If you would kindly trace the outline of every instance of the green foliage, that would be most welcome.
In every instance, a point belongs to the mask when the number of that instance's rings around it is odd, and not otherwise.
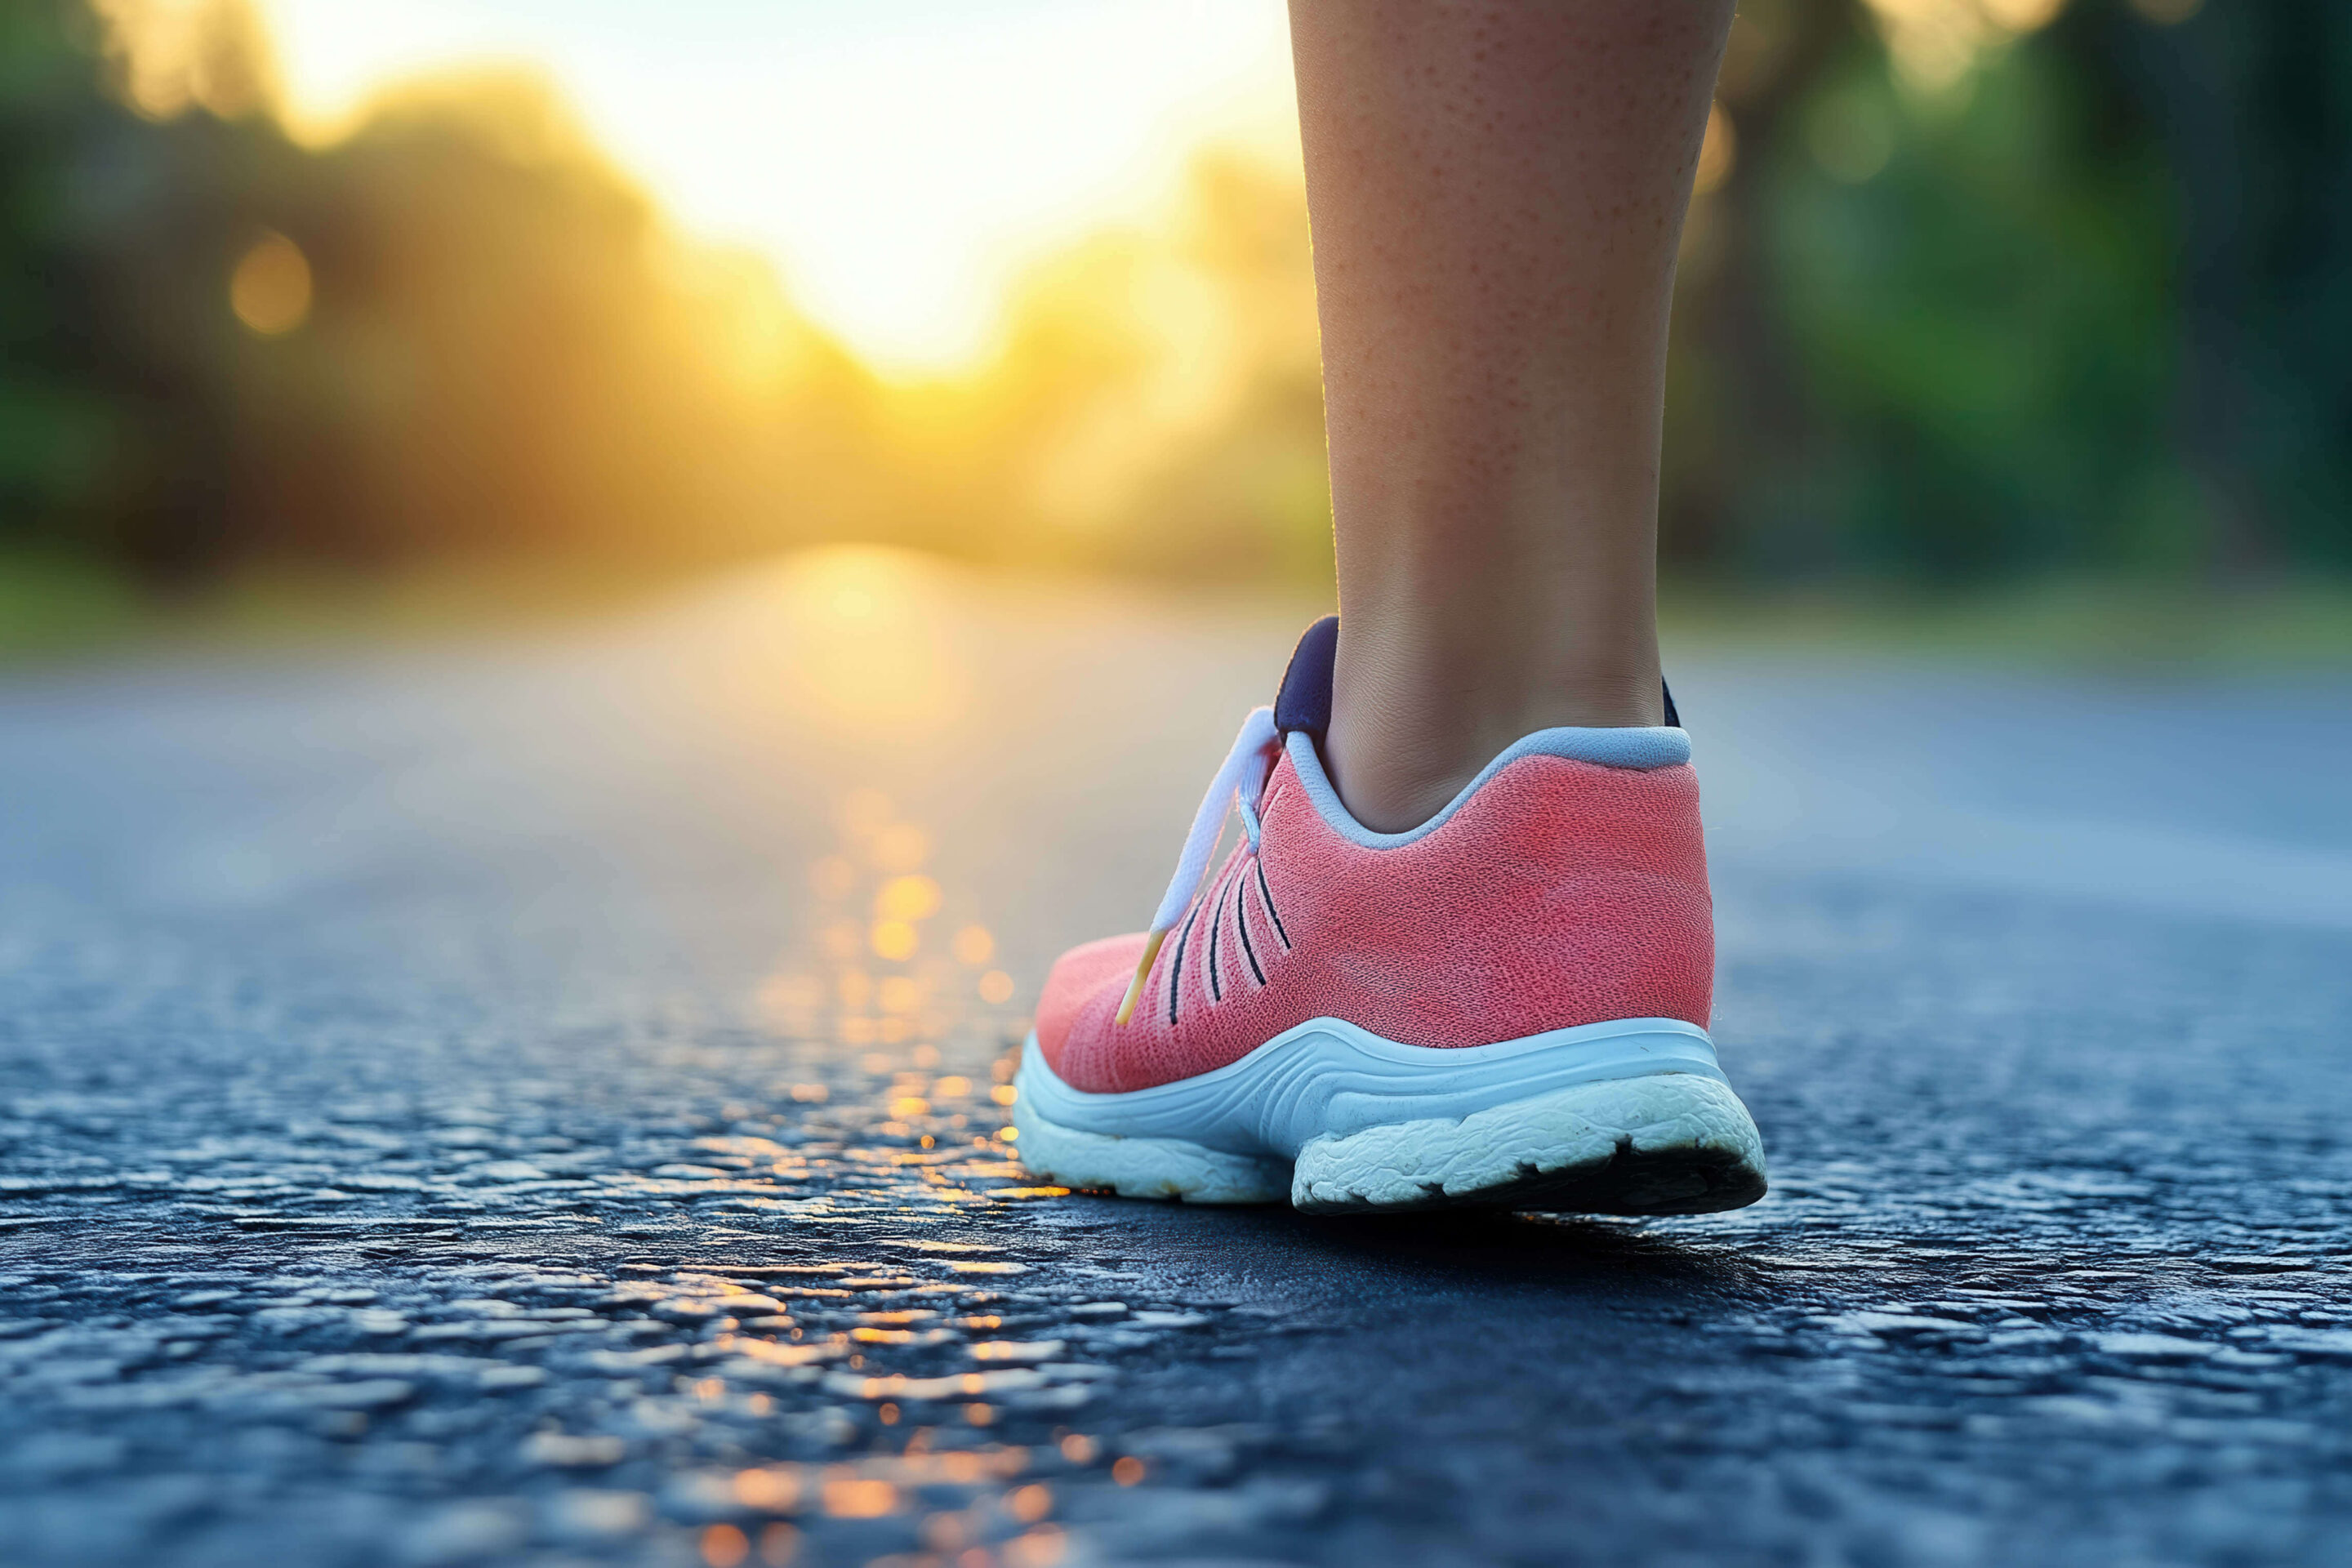
[[[2169,217],[2160,166],[2142,149],[2105,149],[2053,52],[2015,47],[1987,65],[1944,102],[1906,94],[1862,50],[1820,88],[1796,147],[1773,148],[1770,254],[1816,426],[1812,468],[1835,482],[1817,499],[1832,562],[1924,580],[1963,580],[2021,569],[2179,565],[2173,500],[2189,488],[2164,437],[2173,380]],[[1828,164],[1883,158],[1877,170]]]
[[[2326,5],[2209,6],[2181,26],[2157,26],[2119,0],[2079,0],[2047,31],[1993,42],[1958,79],[1928,87],[1905,79],[1859,8],[1838,0],[1783,0],[1742,7],[1767,67],[1725,84],[1745,150],[1732,186],[1693,215],[1702,244],[1682,287],[1670,409],[1665,542],[1670,560],[1716,575],[1847,576],[1949,585],[2052,572],[2192,580],[2352,566],[2352,289],[2343,265],[2352,245],[2344,208],[2322,195],[2352,174],[2352,121],[2338,85],[2352,76],[2352,13]]]

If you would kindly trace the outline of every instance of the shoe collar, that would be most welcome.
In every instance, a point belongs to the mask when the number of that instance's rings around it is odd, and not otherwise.
[[[1411,843],[1438,829],[1496,773],[1524,757],[1546,755],[1605,766],[1645,771],[1687,763],[1691,753],[1689,733],[1681,727],[1669,693],[1665,699],[1668,724],[1650,727],[1559,727],[1538,731],[1518,740],[1498,754],[1444,807],[1423,824],[1399,833],[1381,833],[1362,826],[1340,801],[1321,760],[1318,742],[1328,725],[1339,619],[1335,616],[1318,620],[1303,635],[1286,668],[1274,705],[1274,721],[1294,771],[1310,801],[1334,831],[1364,847],[1389,848]]]

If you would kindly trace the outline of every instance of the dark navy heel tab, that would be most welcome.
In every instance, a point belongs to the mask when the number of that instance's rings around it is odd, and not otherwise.
[[[1338,616],[1327,616],[1309,626],[1299,640],[1286,670],[1274,704],[1276,728],[1285,732],[1302,731],[1319,738],[1328,727],[1331,714],[1333,680],[1339,625]]]

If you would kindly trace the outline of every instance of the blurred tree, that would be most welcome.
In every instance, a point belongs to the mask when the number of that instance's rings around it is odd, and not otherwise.
[[[1801,545],[1815,525],[1799,497],[1811,459],[1807,411],[1790,393],[1798,382],[1797,348],[1780,308],[1779,276],[1769,244],[1779,185],[1769,171],[1791,138],[1790,126],[1832,65],[1864,47],[1859,0],[1744,0],[1727,42],[1699,184],[1685,226],[1668,376],[1667,442],[1661,515],[1661,563],[1669,571],[1723,574],[1742,571]]]
[[[1162,323],[1125,433],[1105,443],[1097,470],[1109,480],[1086,508],[1076,553],[1091,563],[1163,575],[1316,582],[1331,575],[1331,534],[1312,262],[1300,184],[1232,156],[1211,154],[1195,163],[1170,234],[1148,247],[1160,292],[1181,300],[1129,311]]]
[[[1739,153],[1726,185],[1695,207],[1678,324],[1664,538],[1668,559],[1690,570],[1783,575],[1864,573],[1921,582],[1963,581],[2043,569],[2188,575],[2350,565],[2352,338],[2351,219],[2331,195],[2352,174],[2352,123],[2340,86],[2352,73],[2352,12],[2317,3],[2213,7],[2185,0],[1745,0],[1722,84]]]
[[[2194,490],[2162,436],[2173,377],[2170,212],[2154,149],[2067,49],[2003,35],[1988,10],[1931,27],[1933,7],[1887,5],[1882,29],[1864,8],[1831,0],[1749,5],[1741,26],[1764,31],[1726,71],[1726,91],[1744,151],[1725,196],[1717,256],[1700,255],[1685,343],[1714,394],[1675,424],[1704,454],[1696,478],[1678,461],[1667,532],[1680,559],[1725,571],[1809,575],[1843,570],[1927,582],[1965,581],[2037,568],[2144,568],[2175,563]],[[1887,40],[1920,52],[1906,71]]]
[[[1136,542],[1125,552],[1155,571],[1199,571],[1202,562],[1234,576],[1320,581],[1332,575],[1329,484],[1324,436],[1319,342],[1303,188],[1235,159],[1210,157],[1195,166],[1179,251],[1204,281],[1214,319],[1223,325],[1223,362],[1210,405],[1188,431],[1159,450],[1129,506]]]
[[[0,384],[0,494],[10,535],[96,548],[158,583],[189,581],[253,555],[376,563],[430,552],[564,549],[687,563],[867,527],[875,489],[870,377],[794,312],[764,269],[684,247],[588,144],[544,82],[510,73],[425,83],[383,99],[346,138],[318,151],[293,143],[269,112],[271,69],[241,4],[161,7],[112,0],[101,20],[69,0],[32,0],[9,9],[0,103],[6,368]],[[261,293],[291,279],[302,298],[260,308]],[[125,34],[152,14],[161,34]]]
[[[2212,525],[2212,548],[2224,569],[2274,571],[2299,562],[2352,569],[2352,10],[2323,0],[2273,0],[2263,5],[2200,5],[2197,0],[2143,0],[2078,7],[2053,40],[2084,74],[2096,76],[2136,131],[2159,150],[2179,226],[2177,311],[2183,374],[2176,397],[2171,438],[2192,469]]]
[[[1898,79],[1854,61],[1831,74],[1807,109],[1802,148],[1782,147],[1771,238],[1782,296],[1818,422],[1810,509],[1831,528],[1828,560],[1930,580],[1966,580],[2028,568],[2149,564],[2148,545],[2178,511],[2181,476],[2161,437],[2173,359],[2168,298],[2172,249],[2159,167],[2142,145],[2106,139],[2094,102],[2057,52],[2010,47],[1979,67],[1944,100],[1905,90]]]
[[[178,258],[216,240],[236,220],[238,179],[268,156],[243,128],[208,117],[178,135],[161,133],[103,94],[93,61],[101,36],[94,16],[66,0],[26,0],[0,13],[0,531],[17,542],[72,543],[97,550],[163,578],[185,575],[215,556],[222,543],[221,501],[231,486],[217,380],[223,341],[200,326],[213,312],[186,310],[184,279],[163,277],[161,289],[143,287],[152,256]]]

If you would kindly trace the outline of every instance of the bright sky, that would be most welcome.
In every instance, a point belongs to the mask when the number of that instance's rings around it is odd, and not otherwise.
[[[1009,277],[1043,248],[1104,223],[1148,217],[1166,201],[1189,151],[1208,139],[1239,142],[1295,165],[1298,153],[1282,0],[263,0],[298,124],[331,124],[384,82],[437,68],[491,61],[536,63],[562,84],[604,149],[699,237],[750,245],[773,258],[802,306],[877,363],[903,372],[950,366],[983,347]]]

